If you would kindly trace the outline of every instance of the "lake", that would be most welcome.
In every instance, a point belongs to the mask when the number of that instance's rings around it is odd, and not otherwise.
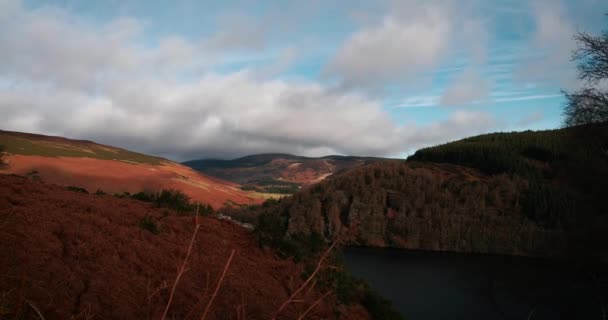
[[[400,311],[406,319],[418,320],[435,319],[497,319],[501,320],[520,319],[538,320],[543,319],[602,319],[602,306],[597,287],[590,274],[572,264],[549,260],[519,257],[472,255],[449,253],[434,253],[392,249],[362,248],[345,248],[344,253],[344,262],[353,275],[365,280],[380,294],[391,301],[396,310]]]

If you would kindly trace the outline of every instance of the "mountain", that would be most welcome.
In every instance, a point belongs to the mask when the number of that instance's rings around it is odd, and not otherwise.
[[[90,141],[65,139],[67,138],[6,131],[0,131],[0,145],[4,150],[4,164],[0,169],[0,173],[23,175],[60,185],[82,187],[93,193],[99,190],[109,193],[134,193],[142,191],[156,192],[162,189],[175,189],[183,192],[194,200],[209,204],[218,209],[227,203],[234,204],[253,204],[263,200],[256,192],[242,190],[238,184],[205,175],[195,171],[188,167],[168,160],[97,143]]]
[[[12,175],[0,175],[0,300],[0,319],[160,319],[171,297],[167,319],[199,319],[209,304],[207,319],[245,318],[250,319],[271,319],[281,304],[303,283],[304,264],[277,258],[275,254],[259,247],[250,231],[232,222],[211,217],[193,217],[138,201],[105,195],[94,195],[70,191],[63,187]],[[331,291],[314,284],[297,296],[297,303],[290,303],[276,319],[297,319],[306,308],[310,308],[309,319],[370,319],[368,312],[358,303],[336,305],[337,296]],[[187,270],[174,287],[178,268],[183,262],[188,251]]]
[[[243,190],[252,190],[267,193],[290,194],[297,192],[300,188],[319,182],[331,175],[343,170],[386,159],[369,157],[341,156],[335,155],[316,158],[298,156],[287,154],[260,154],[247,156],[238,159],[228,160],[209,159],[188,161],[183,164],[205,174],[237,183],[243,185]]]
[[[330,239],[338,238],[351,245],[407,248],[428,250],[542,256],[590,256],[608,259],[608,203],[605,198],[608,187],[608,123],[554,130],[487,134],[420,150],[405,161],[375,162],[345,171],[286,198],[241,210],[226,210],[227,214],[239,219],[257,222],[260,236],[279,247],[284,240],[317,235]]]

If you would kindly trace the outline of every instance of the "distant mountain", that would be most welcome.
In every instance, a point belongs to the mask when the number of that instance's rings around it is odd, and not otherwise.
[[[0,168],[0,174],[17,174],[59,185],[83,187],[90,192],[101,190],[108,193],[115,193],[149,191],[153,192],[163,189],[176,189],[185,193],[194,200],[210,204],[217,209],[227,203],[250,204],[262,201],[261,196],[254,192],[243,191],[238,184],[207,176],[182,165],[165,159],[84,140],[75,140],[59,137],[0,130],[0,150],[4,150],[2,160],[3,164]]]
[[[302,187],[316,183],[331,175],[343,170],[386,159],[382,158],[345,156],[334,155],[316,158],[299,156],[287,154],[257,154],[230,160],[207,159],[187,161],[183,164],[203,173],[212,176],[241,184],[243,189],[268,193],[291,194],[297,191]]]
[[[226,214],[258,224],[259,235],[270,243],[280,245],[282,241],[315,234],[330,239],[339,238],[348,245],[391,247],[428,250],[542,256],[593,256],[608,259],[608,123],[553,130],[487,134],[420,150],[405,161],[395,162],[377,162],[334,175],[289,197],[240,210],[226,209]]]

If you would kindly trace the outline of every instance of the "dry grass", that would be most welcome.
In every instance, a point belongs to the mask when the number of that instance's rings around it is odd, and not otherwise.
[[[175,280],[173,283],[169,298],[163,313],[161,320],[165,320],[173,300],[175,291],[183,274],[188,271],[187,265],[199,229],[201,225],[199,219],[199,207],[197,207],[195,218],[195,228],[183,261],[179,269]],[[220,288],[221,288],[223,281],[232,261],[236,250],[233,249],[224,267],[223,271],[211,296],[200,319],[205,320],[214,301],[218,294]],[[152,295],[153,295],[161,289],[157,289]],[[151,296],[149,293],[148,299],[150,302]],[[208,281],[209,277],[207,277]]]
[[[297,295],[308,286],[318,273],[321,269],[324,261],[332,250],[336,245],[339,241],[335,241],[322,255],[320,258],[314,271],[299,288],[297,288],[287,300],[283,302],[272,317],[273,320],[276,320],[277,316],[291,303],[292,303]],[[319,303],[315,302],[312,307]]]
[[[183,275],[187,270],[187,263],[191,253],[194,242],[196,238],[197,233],[200,228],[199,215],[199,208],[197,208],[195,219],[195,228],[186,253],[185,257],[181,266],[178,271],[177,275],[172,287],[169,298],[162,316],[160,320],[165,320],[169,309],[172,302],[175,291],[180,280]]]
[[[230,265],[234,255],[235,251],[234,249],[233,249],[229,258],[219,279],[213,294],[212,295],[206,307],[202,316],[201,315],[201,320],[205,319],[212,304],[220,288],[224,278]]]

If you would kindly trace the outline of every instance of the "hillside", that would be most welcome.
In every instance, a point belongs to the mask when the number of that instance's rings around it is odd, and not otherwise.
[[[237,183],[243,185],[243,190],[253,190],[268,193],[291,194],[296,192],[302,187],[316,183],[337,172],[377,161],[386,160],[381,158],[345,156],[329,156],[314,158],[284,154],[260,154],[229,160],[206,159],[189,161],[182,163],[205,174]]]
[[[355,168],[329,178],[288,198],[243,210],[233,210],[228,213],[241,219],[259,220],[261,229],[275,231],[268,236],[291,238],[301,235],[319,234],[327,238],[340,238],[353,245],[392,247],[429,250],[547,256],[564,256],[587,255],[608,257],[608,212],[605,197],[608,179],[608,124],[547,131],[493,134],[475,137],[420,151],[404,162],[378,162]],[[267,227],[272,224],[279,226],[274,229]]]
[[[179,215],[170,210],[157,208],[143,202],[106,195],[90,195],[12,175],[0,175],[0,304],[0,319],[85,319],[160,319],[169,298],[178,267],[182,263],[195,229],[194,217]],[[231,222],[200,216],[200,224],[188,262],[187,268],[176,288],[167,319],[199,319],[217,287],[217,295],[210,307],[207,319],[269,319],[279,307],[303,282],[304,265],[279,259],[274,254],[259,248],[251,232]],[[299,303],[289,304],[277,319],[297,319],[300,314],[318,300],[309,314],[309,319],[369,319],[367,312],[358,304],[335,306],[336,297],[317,286],[297,296]],[[225,268],[226,272],[220,286],[218,281]],[[234,256],[230,263],[226,263],[234,249]]]
[[[0,173],[22,175],[52,183],[68,186],[76,186],[85,188],[91,193],[100,190],[109,193],[136,193],[144,190],[153,192],[163,189],[176,189],[185,193],[194,200],[207,203],[218,209],[226,203],[249,204],[260,202],[262,198],[254,192],[243,191],[238,184],[207,176],[177,163],[164,159],[87,141],[16,132],[0,131],[0,144],[3,148],[5,165],[0,168]]]

